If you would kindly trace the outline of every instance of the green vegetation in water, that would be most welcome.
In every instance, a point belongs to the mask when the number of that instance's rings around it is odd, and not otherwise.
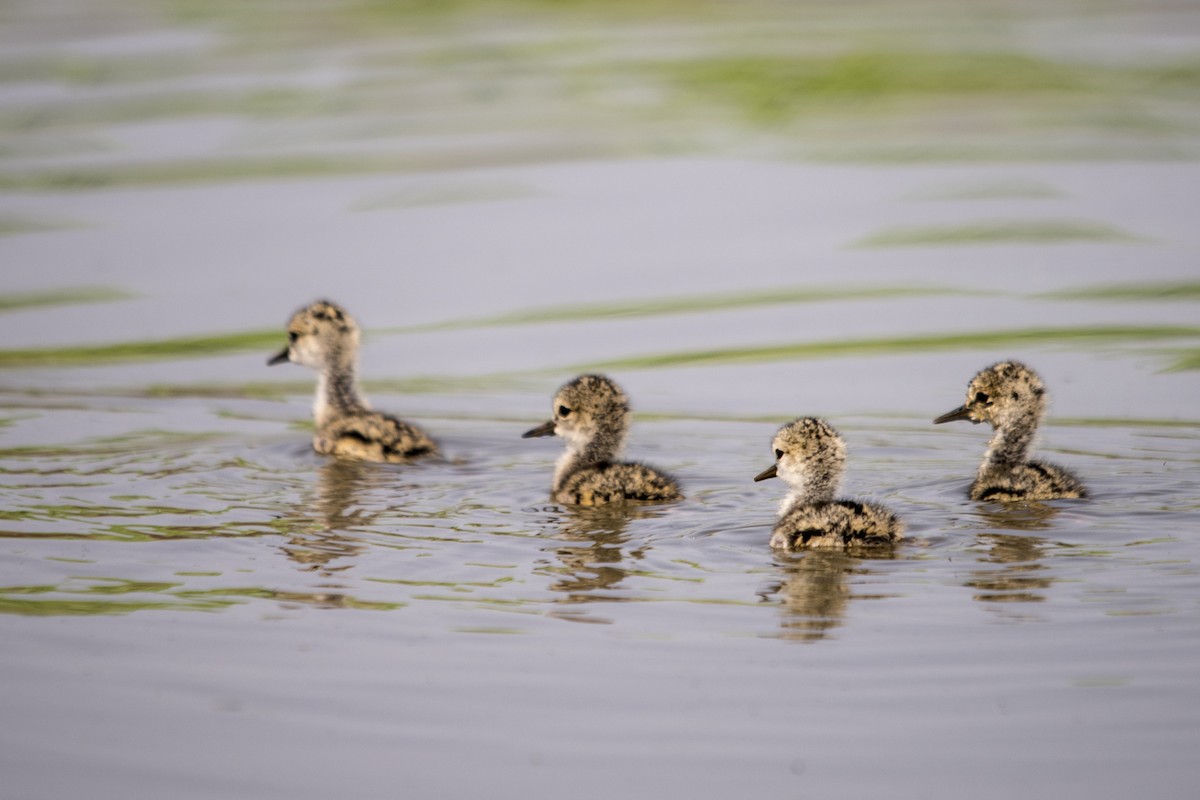
[[[1104,224],[1080,221],[1029,220],[1019,221],[1004,221],[997,220],[970,223],[894,228],[869,236],[853,244],[858,247],[889,247],[998,244],[1040,244],[1086,242],[1137,242],[1145,240]]]
[[[1094,83],[1087,70],[1031,56],[1010,53],[926,52],[858,52],[829,55],[739,56],[688,61],[663,67],[666,74],[683,90],[735,106],[755,122],[782,122],[815,105],[878,103],[891,99],[945,96],[1015,96],[1034,92],[1040,95],[1073,93],[1089,89]]]
[[[88,578],[68,580],[66,586],[52,585],[18,586],[0,587],[0,614],[12,614],[28,616],[63,616],[118,615],[147,610],[217,610],[229,606],[230,602],[197,602],[180,598],[169,591],[180,585],[179,583],[130,581],[119,579]],[[109,596],[151,592],[165,598],[150,600],[110,600]],[[69,595],[69,597],[38,597],[46,594]],[[79,583],[94,580],[95,584]],[[99,594],[103,599],[92,599]]]
[[[920,201],[946,201],[1020,199],[1050,199],[1063,197],[1063,193],[1051,186],[1037,181],[1023,180],[997,179],[998,180],[947,187],[926,189],[912,194],[909,199]]]
[[[879,163],[969,161],[1191,160],[1197,121],[1193,110],[1200,82],[1193,80],[1194,59],[1155,70],[1115,63],[1064,62],[1015,51],[1003,36],[991,52],[944,51],[920,46],[936,32],[937,22],[928,18],[925,31],[915,26],[893,49],[853,49],[868,38],[897,40],[896,33],[847,8],[832,46],[762,54],[701,53],[689,60],[644,65],[644,71],[694,104],[730,109],[749,124],[785,133],[790,154],[804,159]],[[989,24],[981,17],[973,21],[980,30]]]
[[[158,55],[109,53],[102,57],[70,57],[40,53],[26,57],[6,58],[0,65],[0,83],[64,83],[75,86],[98,86],[137,82],[160,81],[189,74],[206,66],[203,54],[184,54]]]
[[[478,149],[433,149],[414,152],[340,156],[236,156],[228,158],[109,164],[0,173],[0,191],[48,191],[91,190],[117,187],[223,183],[271,179],[306,178],[396,172],[419,172],[537,162],[558,159],[600,157],[611,155],[614,151],[591,140],[564,140],[552,146],[543,141],[524,141],[483,145]]]
[[[5,589],[0,589],[0,614],[10,614],[26,616],[77,616],[118,615],[148,610],[180,610],[184,609],[205,610],[219,610],[216,606],[201,607],[191,604],[168,601],[99,601],[83,599],[40,599],[8,597],[4,595]],[[219,607],[223,608],[233,603],[225,603]]]
[[[0,237],[13,235],[61,230],[81,227],[80,223],[71,221],[54,219],[42,219],[4,214],[0,218]]]
[[[969,293],[959,290],[925,287],[880,286],[875,287],[817,288],[783,287],[739,293],[726,293],[668,297],[626,302],[570,305],[529,309],[495,316],[384,330],[394,333],[485,327],[584,321],[719,311],[760,306],[844,300],[914,297]]]
[[[101,101],[78,100],[74,102],[12,108],[0,111],[0,131],[28,133],[56,128],[70,128],[83,125],[110,124],[221,115],[267,118],[292,116],[322,112],[324,105],[333,102],[329,95],[310,90],[272,88],[247,92],[204,90],[139,93],[130,97],[106,97]],[[202,65],[197,64],[180,74],[203,74]]]
[[[203,590],[186,590],[175,593],[178,597],[193,600],[214,600],[247,598],[272,600],[284,603],[294,603],[323,608],[344,608],[388,611],[402,608],[407,604],[399,602],[385,602],[365,601],[344,594],[336,593],[290,591],[255,587],[231,587]]]
[[[1038,328],[1004,331],[971,332],[945,335],[905,336],[719,349],[656,354],[581,365],[569,368],[575,371],[654,368],[702,364],[708,365],[838,357],[917,353],[931,351],[1074,343],[1124,343],[1167,339],[1200,337],[1200,327],[1176,326],[1096,326],[1073,328]]]
[[[967,164],[1027,162],[1069,162],[1073,163],[1111,161],[1168,162],[1191,162],[1195,157],[1186,143],[1180,144],[1139,139],[1076,141],[1057,141],[1052,137],[1033,135],[1021,138],[1028,130],[1009,135],[999,135],[990,139],[979,137],[963,140],[945,136],[893,137],[887,141],[856,141],[850,131],[836,144],[818,144],[805,148],[803,158],[814,161],[829,161],[862,164],[959,163]],[[886,130],[886,123],[875,126]]]
[[[186,610],[209,611],[220,610],[248,599],[261,599],[326,608],[347,608],[371,610],[392,610],[404,607],[403,603],[366,601],[335,593],[290,591],[253,587],[235,587],[200,590],[179,589],[180,583],[128,581],[117,579],[83,579],[100,581],[93,585],[78,585],[80,581],[68,581],[65,586],[52,585],[0,587],[0,614],[14,614],[30,616],[99,615],[114,615],[150,610]],[[96,594],[104,597],[148,592],[163,598],[150,600],[127,600],[93,599]],[[35,596],[48,594],[71,596],[47,598]]]
[[[1141,428],[1145,427],[1158,428],[1183,428],[1200,430],[1200,420],[1139,418],[1060,418],[1056,417],[1051,420],[1051,424],[1055,426],[1063,426],[1093,428]]]
[[[133,294],[111,287],[98,286],[92,287],[85,286],[55,290],[9,294],[0,294],[0,313],[4,312],[38,307],[109,302],[133,298]]]
[[[720,0],[336,0],[329,2],[164,0],[160,5],[186,24],[221,33],[211,41],[170,54],[110,53],[91,58],[37,54],[0,63],[0,81],[52,81],[78,87],[125,85],[150,79],[163,84],[129,92],[78,92],[0,110],[0,131],[43,142],[42,134],[168,119],[215,117],[288,126],[295,143],[334,145],[353,156],[236,157],[10,170],[0,176],[0,188],[60,189],[351,174],[584,157],[719,149],[734,138],[714,128],[708,106],[729,107],[754,122],[797,125],[769,147],[790,156],[852,160],[960,160],[966,158],[1191,158],[1198,123],[1194,114],[1199,69],[1194,56],[1156,66],[1065,61],[1020,52],[1022,18],[993,3],[953,10],[951,23],[937,4],[902,2],[887,7],[906,22],[898,29],[871,4],[792,4],[769,0],[733,4]],[[394,143],[401,138],[473,135],[487,130],[492,142],[469,154],[440,142],[423,152],[363,153],[362,137]],[[289,73],[332,49],[343,53],[345,76],[333,85],[295,85]],[[256,76],[267,88],[229,89],[229,75]],[[664,29],[677,31],[671,54],[654,51]],[[513,144],[509,133],[556,132]],[[947,23],[955,31],[953,49],[942,50]],[[497,24],[510,27],[516,36],[490,36]],[[654,98],[623,105],[625,95]]]
[[[723,4],[717,0],[338,0],[314,4],[298,4],[284,0],[263,0],[250,4],[227,0],[168,0],[177,15],[186,20],[235,22],[243,31],[285,33],[295,36],[346,36],[357,37],[410,29],[413,24],[423,21],[438,23],[449,18],[528,12],[543,18],[549,15],[574,15],[583,14],[627,20],[632,15],[640,16],[669,14],[693,16],[710,9],[720,9]],[[295,17],[283,31],[279,24],[280,16],[289,13]]]
[[[104,581],[87,588],[87,592],[91,594],[114,595],[148,592],[155,593],[165,592],[180,585],[179,583],[165,582],[132,581],[123,579],[89,578],[88,580]]]
[[[312,391],[314,384],[310,381],[289,381],[270,383],[266,382],[186,384],[156,384],[151,386],[118,390],[115,394],[161,398],[187,397],[200,398],[282,400],[288,396]]]
[[[1200,300],[1200,282],[1171,282],[1165,283],[1111,284],[1056,291],[1034,296],[1049,299],[1082,300],[1143,301],[1169,300],[1193,301]]]
[[[45,459],[62,457],[71,458],[88,457],[95,458],[151,452],[169,448],[189,448],[197,444],[220,437],[220,433],[203,433],[144,429],[119,436],[96,438],[67,445],[31,446],[0,448],[0,457],[6,458],[27,457],[38,459]]]
[[[68,366],[73,365],[90,365],[129,361],[213,356],[258,349],[265,354],[272,348],[277,348],[283,338],[279,330],[273,330],[193,337],[183,337],[153,341],[129,342],[100,345],[0,350],[0,368]]]
[[[158,398],[185,397],[279,400],[289,396],[311,393],[314,387],[312,379],[271,383],[261,382],[214,384],[159,384],[144,388],[117,389],[114,394],[121,396],[145,396]],[[519,390],[528,388],[528,380],[514,375],[491,374],[474,376],[422,376],[392,379],[369,379],[361,382],[364,390],[371,394],[450,394],[468,392],[483,392],[503,390]]]
[[[1181,371],[1200,370],[1200,348],[1194,348],[1186,350],[1180,351],[1180,354],[1176,355],[1175,359],[1168,368],[1169,371]]]

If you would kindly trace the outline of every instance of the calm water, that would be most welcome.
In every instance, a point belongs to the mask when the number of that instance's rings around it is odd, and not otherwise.
[[[674,108],[693,128],[663,144],[667,119],[643,119],[645,85],[623,84],[621,118],[580,144],[598,88],[564,99],[521,59],[584,66],[717,50],[776,27],[771,16],[718,41],[723,19],[620,24],[584,36],[573,24],[495,27],[495,20],[381,34],[359,52],[300,35],[263,53],[244,47],[256,34],[110,4],[76,26],[15,3],[5,45],[0,321],[0,797],[147,797],[702,797],[1192,797],[1200,779],[1200,414],[1200,253],[1198,134],[1166,89],[1138,109],[1168,126],[1119,129],[1097,120],[1080,159],[1034,122],[1017,133],[1025,158],[933,158],[883,165],[866,157],[876,144],[846,135],[859,160],[796,160],[795,142],[822,142],[822,129],[771,124],[731,145],[735,123]],[[361,371],[375,406],[419,422],[440,439],[447,458],[409,466],[342,464],[309,450],[312,375],[293,365],[266,368],[292,310],[320,295],[342,301],[368,330]],[[773,554],[766,545],[783,485],[755,482],[777,425],[803,413],[828,416],[851,446],[845,493],[878,499],[904,517],[911,535],[889,558]],[[621,511],[573,510],[547,501],[558,441],[519,439],[546,415],[554,388],[582,369],[607,371],[627,388],[638,412],[628,454],[674,471],[689,494],[683,503]],[[970,375],[999,358],[1022,358],[1043,373],[1053,398],[1039,450],[1085,477],[1094,500],[1007,507],[964,500],[988,432],[929,420],[961,403]],[[1076,61],[1115,54],[1149,65],[1200,54],[1196,16],[1173,11],[1142,17],[1093,17],[1058,50]],[[369,140],[380,151],[459,149],[460,157],[423,166],[259,162],[284,150],[361,152]],[[1070,14],[976,23],[970,42],[1049,52]],[[294,126],[232,104],[247,84],[295,84],[333,106],[295,110]],[[368,101],[387,79],[422,98],[406,128]],[[142,100],[196,90],[219,107],[163,112]],[[489,42],[499,78],[449,44]],[[961,156],[963,128],[939,117],[941,141]],[[240,158],[254,179],[219,172]],[[81,168],[98,184],[65,185]]]

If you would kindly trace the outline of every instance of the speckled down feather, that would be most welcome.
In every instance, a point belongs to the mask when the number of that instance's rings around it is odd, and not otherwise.
[[[779,476],[791,489],[780,505],[780,515],[769,541],[772,547],[786,550],[848,548],[887,545],[903,538],[903,523],[883,505],[860,500],[835,498],[845,466],[845,444],[839,433],[823,420],[812,418],[800,418],[780,428],[772,442],[775,464],[757,476],[756,481]]]
[[[968,384],[966,403],[934,420],[935,424],[959,420],[968,420],[976,424],[987,422],[995,429],[987,451],[968,492],[969,499],[979,501],[1024,501],[1088,497],[1088,491],[1082,482],[1066,468],[1028,457],[1038,428],[1045,414],[1047,399],[1044,383],[1034,371],[1020,362],[1004,360],[981,371]]]
[[[580,505],[600,505],[632,501],[657,502],[676,500],[683,497],[675,478],[644,464],[618,461],[628,430],[630,411],[628,399],[623,390],[607,377],[598,375],[582,375],[562,386],[555,395],[551,420],[525,433],[525,438],[556,435],[566,440],[567,447],[557,464],[552,484],[552,498],[557,502]]]
[[[357,382],[357,357],[361,335],[357,324],[343,308],[323,299],[297,311],[290,319],[287,327],[289,343],[285,349],[267,361],[269,365],[288,361],[310,367],[320,373],[314,403],[315,432],[312,445],[318,453],[359,460],[399,463],[438,452],[436,443],[418,427],[371,409],[361,394]]]
[[[379,412],[366,412],[335,417],[315,431],[314,448],[318,453],[369,461],[403,463],[419,457],[436,453],[437,447],[434,441],[418,427]]]

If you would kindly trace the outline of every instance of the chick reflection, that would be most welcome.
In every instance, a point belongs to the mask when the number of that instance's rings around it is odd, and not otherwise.
[[[1034,531],[1051,529],[1054,517],[1061,511],[1058,507],[1041,502],[1032,501],[1023,503],[983,504],[978,509],[978,515],[991,526],[1013,530]]]
[[[356,555],[364,551],[365,547],[343,533],[351,528],[371,524],[378,515],[363,511],[357,504],[357,499],[365,490],[366,484],[373,472],[370,464],[350,460],[332,459],[321,466],[314,500],[310,508],[302,509],[289,525],[288,544],[282,547],[287,556],[309,570],[329,575],[349,568],[352,564],[333,566],[335,560]]]
[[[630,571],[625,562],[641,560],[648,549],[644,546],[626,549],[630,537],[624,532],[630,520],[655,516],[651,509],[601,507],[565,509],[559,536],[561,543],[554,548],[554,554],[560,563],[545,567],[547,573],[559,576],[549,589],[567,594],[558,602],[575,603],[618,601],[626,599],[613,593]]]
[[[964,585],[975,590],[974,599],[989,602],[1038,602],[1045,599],[1043,592],[1056,581],[1043,563],[1047,540],[1041,537],[1018,533],[989,532],[977,534],[976,542],[984,549],[979,558],[981,564],[992,565],[973,570]],[[1052,518],[1060,512],[1055,506],[1034,502],[1015,505],[980,508],[980,516],[992,527],[1020,531],[1034,531],[1050,529]]]
[[[782,606],[781,637],[789,640],[811,642],[825,638],[827,632],[841,625],[851,598],[848,576],[870,572],[861,559],[839,551],[809,550],[800,557],[779,562],[782,580],[760,593],[765,600],[778,594]],[[872,557],[888,558],[893,555],[892,548],[880,548]]]

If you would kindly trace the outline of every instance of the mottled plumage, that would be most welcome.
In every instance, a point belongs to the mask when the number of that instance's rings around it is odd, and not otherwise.
[[[884,506],[859,500],[834,498],[845,467],[845,445],[840,435],[825,421],[813,418],[800,418],[782,427],[771,442],[777,463],[755,477],[757,481],[779,476],[791,489],[780,505],[780,515],[770,540],[771,547],[789,550],[812,548],[840,548],[889,544],[903,538],[903,523]]]
[[[569,382],[559,389],[553,401],[553,419],[525,433],[524,438],[558,435],[567,441],[567,448],[557,464],[552,484],[552,498],[557,502],[582,505],[598,505],[628,501],[667,501],[680,499],[682,495],[676,481],[671,477],[643,464],[617,461],[627,433],[630,414],[629,401],[624,392],[606,376],[583,375]]]
[[[313,442],[315,452],[353,459],[398,463],[438,452],[435,442],[419,428],[388,415],[373,411],[360,393],[357,382],[357,356],[361,335],[357,324],[341,307],[327,301],[317,301],[295,313],[287,325],[289,346],[267,361],[271,365],[289,361],[318,370],[319,378],[314,403],[315,432]]]
[[[1044,383],[1034,371],[1019,362],[1004,361],[982,370],[970,381],[965,405],[934,419],[935,424],[966,419],[976,424],[987,422],[995,428],[987,452],[969,491],[970,500],[994,501],[1046,500],[1064,498],[1082,498],[1088,495],[1086,488],[1071,472],[1059,466],[1028,458],[1038,426],[1044,417],[1047,401]]]

